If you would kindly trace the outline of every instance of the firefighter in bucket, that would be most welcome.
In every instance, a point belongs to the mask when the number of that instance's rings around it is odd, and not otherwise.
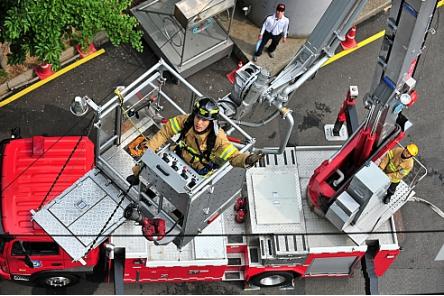
[[[179,115],[170,119],[151,139],[145,142],[136,140],[129,148],[134,150],[138,153],[132,156],[141,156],[147,148],[156,151],[171,138],[176,134],[180,134],[179,138],[176,145],[172,149],[200,175],[205,175],[216,169],[228,160],[233,167],[242,167],[247,168],[252,166],[264,155],[260,153],[240,153],[236,147],[229,141],[223,129],[219,128],[217,121],[219,113],[219,108],[215,100],[205,97],[195,103],[192,113],[187,115]],[[137,185],[139,181],[140,166],[137,165],[133,167],[133,175],[128,176],[127,181],[133,185]],[[140,148],[136,150],[134,148],[136,145]]]

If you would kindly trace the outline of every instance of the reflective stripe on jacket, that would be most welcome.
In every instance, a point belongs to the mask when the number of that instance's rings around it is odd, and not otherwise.
[[[387,175],[392,183],[399,183],[405,176],[409,174],[412,168],[413,168],[414,162],[413,158],[403,159],[401,156],[404,149],[400,146],[389,151],[384,157],[379,166]]]
[[[204,168],[207,161],[195,155],[200,155],[199,149],[202,152],[206,151],[207,145],[207,140],[209,135],[209,131],[202,134],[195,133],[193,128],[190,128],[181,142],[182,154],[182,158],[196,170],[200,170]],[[236,147],[228,140],[225,132],[221,129],[219,129],[213,150],[210,156],[210,160],[216,164],[221,166],[225,161],[230,161],[230,164],[236,167],[245,167],[245,160],[249,154],[247,153],[240,153]],[[168,120],[157,133],[148,141],[147,146],[155,152],[170,139],[175,135],[181,132],[189,115],[179,115]],[[196,140],[199,145],[199,148],[196,143]]]

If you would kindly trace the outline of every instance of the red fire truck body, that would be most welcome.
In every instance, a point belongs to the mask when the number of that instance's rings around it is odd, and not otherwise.
[[[85,136],[76,150],[65,171],[60,177],[50,193],[49,188],[75,145],[80,137],[45,137],[37,136],[32,138],[10,140],[4,141],[2,146],[1,173],[1,227],[4,233],[12,234],[9,239],[0,243],[0,274],[2,278],[20,281],[36,280],[40,281],[52,271],[88,271],[81,263],[72,261],[67,253],[54,242],[31,218],[30,210],[38,208],[48,192],[47,200],[51,200],[67,188],[94,165],[94,154],[93,143]],[[36,264],[33,268],[26,265],[20,243],[21,241],[26,249],[30,251],[30,255]],[[98,250],[94,250],[85,258],[91,271],[98,261]]]
[[[306,205],[303,219],[316,233],[286,234],[277,237],[281,242],[269,240],[267,233],[252,235],[251,225],[235,223],[236,211],[230,206],[223,214],[211,220],[211,224],[190,243],[180,250],[174,245],[159,246],[141,236],[140,227],[130,220],[115,231],[108,241],[84,256],[86,265],[74,261],[67,253],[31,219],[30,209],[38,209],[48,192],[47,203],[66,189],[94,165],[94,146],[88,138],[83,137],[69,162],[65,163],[80,137],[37,137],[11,140],[3,144],[2,175],[1,223],[4,233],[11,234],[0,249],[0,274],[2,278],[19,281],[31,281],[55,286],[76,282],[78,278],[102,267],[101,272],[108,272],[112,257],[106,255],[107,244],[126,247],[124,282],[165,282],[242,280],[261,286],[288,285],[294,277],[350,276],[355,266],[368,249],[367,245],[356,246],[345,234],[339,234],[329,222],[311,212]],[[395,234],[385,234],[374,237],[382,242],[375,257],[375,271],[378,276],[383,274],[399,253]],[[279,162],[284,160],[280,158],[266,160],[269,166],[251,169],[266,170],[271,167],[272,174],[279,174]],[[33,269],[26,264],[24,252],[20,245],[21,243],[33,262]],[[65,164],[66,168],[50,192],[51,184]],[[284,154],[289,160],[295,152],[296,148],[288,148]],[[390,220],[388,231],[394,231],[394,224]],[[280,247],[281,255],[275,253]],[[100,261],[108,263],[100,266]],[[317,155],[321,152],[314,150]]]
[[[240,138],[236,143],[240,152],[262,151],[266,156],[251,169],[233,168],[227,161],[206,175],[197,174],[170,146],[176,144],[179,132],[158,151],[144,150],[138,157],[130,153],[129,146],[142,137],[145,141],[160,129],[164,102],[173,107],[175,114],[186,114],[178,102],[192,104],[203,95],[162,59],[127,87],[118,87],[113,98],[100,106],[86,96],[75,98],[70,111],[77,116],[83,116],[93,109],[94,144],[86,137],[37,137],[10,140],[3,143],[1,160],[0,276],[5,279],[35,282],[53,287],[60,287],[75,283],[83,275],[96,272],[123,277],[123,282],[166,282],[240,280],[256,286],[289,286],[295,278],[350,276],[359,260],[371,265],[372,278],[383,275],[400,253],[393,214],[416,193],[412,190],[422,175],[411,171],[412,181],[402,180],[388,204],[382,202],[391,180],[377,166],[380,157],[400,141],[411,124],[401,113],[415,95],[416,80],[412,77],[436,8],[436,0],[393,1],[385,37],[380,52],[374,81],[364,101],[369,109],[367,118],[361,123],[348,111],[350,136],[343,146],[286,147],[295,122],[288,106],[291,94],[313,75],[331,57],[366,1],[333,1],[307,41],[290,63],[274,78],[266,70],[250,62],[237,71],[232,93],[219,100],[219,119],[228,135],[236,131]],[[255,139],[240,126],[260,127],[280,115],[288,127],[279,148],[255,148]],[[184,85],[183,100],[172,99],[164,89],[168,75],[174,77]],[[262,106],[269,116],[257,122],[247,122],[242,118],[253,110],[252,105]],[[142,168],[137,186],[126,178],[136,163]],[[153,220],[164,222],[165,228],[155,239],[145,226],[154,227]],[[414,170],[427,171],[415,160]]]

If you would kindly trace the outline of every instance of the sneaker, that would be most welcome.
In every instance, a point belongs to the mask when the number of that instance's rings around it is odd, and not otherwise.
[[[252,60],[254,61],[252,62],[256,62],[257,60],[257,56],[254,55]]]
[[[274,52],[268,52],[268,54],[270,58],[274,58],[275,56]]]
[[[391,196],[385,196],[383,199],[383,203],[385,204],[389,204],[391,199]]]

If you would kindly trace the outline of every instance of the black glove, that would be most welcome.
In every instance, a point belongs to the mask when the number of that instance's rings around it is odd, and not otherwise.
[[[126,179],[129,183],[129,184],[133,186],[138,185],[140,181],[139,182],[139,177],[135,175],[131,175],[126,178]]]
[[[264,155],[263,153],[259,152],[256,152],[252,153],[246,158],[245,163],[247,167],[251,167],[255,165]]]

